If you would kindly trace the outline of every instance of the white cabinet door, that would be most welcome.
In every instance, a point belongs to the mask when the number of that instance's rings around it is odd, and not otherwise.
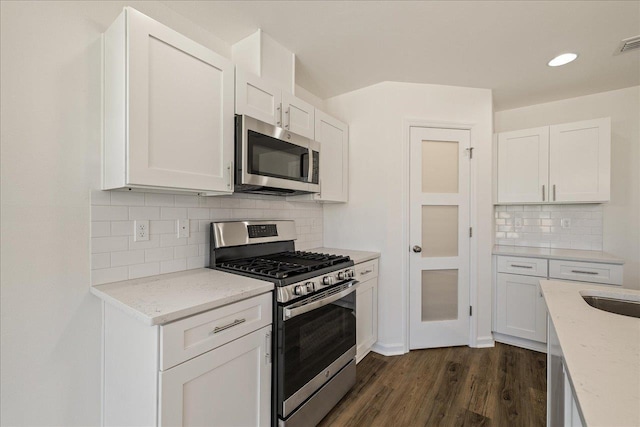
[[[609,118],[600,119],[550,126],[550,145],[549,162],[550,166],[549,183],[551,187],[550,200],[558,202],[602,202],[610,200],[610,141],[611,127]]]
[[[159,374],[160,404],[160,426],[266,426],[271,424],[271,340],[270,336],[271,326],[268,326],[190,360]]]
[[[254,74],[236,68],[236,103],[235,110],[237,114],[241,114],[249,116],[261,121],[277,126],[282,128],[281,119],[281,113],[282,93],[281,89],[274,84]]]
[[[349,156],[349,134],[347,125],[317,109],[315,115],[315,135],[316,139],[320,144],[320,194],[316,196],[316,200],[331,202],[348,202]]]
[[[547,319],[546,308],[539,284],[540,278],[527,276],[499,273],[497,277],[496,314],[496,332],[540,342],[546,342],[546,325]]]
[[[549,143],[549,127],[538,128],[500,133],[498,137],[498,203],[524,203],[548,201]]]
[[[356,339],[357,343],[356,360],[358,362],[367,354],[372,346],[377,340],[377,278],[375,278],[361,283],[356,291]]]
[[[315,108],[309,104],[287,92],[282,92],[282,123],[284,128],[292,132],[310,139],[315,139]]]
[[[230,192],[233,187],[229,173],[232,169],[234,136],[233,98],[234,90],[233,64],[225,58],[156,21],[131,8],[125,8],[124,15],[105,34],[105,188],[133,186],[220,192]]]

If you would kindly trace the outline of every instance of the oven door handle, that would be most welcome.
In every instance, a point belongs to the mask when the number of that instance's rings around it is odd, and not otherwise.
[[[350,294],[356,290],[360,283],[358,280],[352,280],[346,284],[351,283],[349,287],[338,293],[333,294],[325,298],[294,308],[288,309],[284,309],[283,314],[283,320],[285,321],[318,308],[325,305],[340,299]]]

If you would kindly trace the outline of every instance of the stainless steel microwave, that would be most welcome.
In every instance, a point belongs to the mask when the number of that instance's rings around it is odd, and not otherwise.
[[[275,126],[244,115],[236,115],[235,145],[236,165],[234,192],[280,195],[293,195],[320,192],[319,178],[320,143]]]

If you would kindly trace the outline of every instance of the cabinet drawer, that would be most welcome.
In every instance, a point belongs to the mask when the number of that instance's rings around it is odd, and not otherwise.
[[[590,282],[615,285],[622,285],[623,275],[623,266],[611,264],[570,261],[554,260],[550,260],[550,266],[549,277],[554,278],[568,280]]]
[[[540,277],[547,277],[548,268],[546,259],[503,256],[498,256],[497,263],[497,268],[498,272]]]
[[[355,265],[356,279],[362,282],[378,276],[378,259],[373,260],[362,263]]]
[[[218,308],[164,325],[160,329],[160,369],[165,370],[182,362],[192,358],[272,323],[272,293],[267,293]]]

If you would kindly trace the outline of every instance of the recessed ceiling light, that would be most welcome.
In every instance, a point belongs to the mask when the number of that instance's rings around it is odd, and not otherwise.
[[[548,62],[548,66],[555,67],[564,65],[569,63],[575,60],[578,56],[577,54],[573,53],[566,53],[559,55],[554,58]]]

